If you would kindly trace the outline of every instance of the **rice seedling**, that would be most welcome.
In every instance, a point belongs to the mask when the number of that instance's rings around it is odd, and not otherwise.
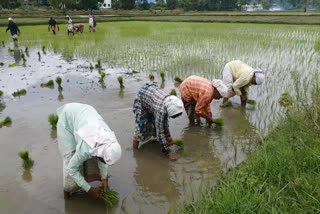
[[[223,126],[224,124],[224,120],[222,118],[218,118],[216,119],[212,119],[212,123],[213,123],[217,126]]]
[[[29,48],[27,47],[25,47],[25,53],[28,57],[29,55]]]
[[[62,93],[62,90],[59,90],[58,100],[61,101],[65,98],[64,97]]]
[[[160,76],[162,80],[163,83],[165,80],[165,72],[163,70],[161,73],[160,71]]]
[[[283,93],[280,98],[279,101],[280,106],[281,106],[287,109],[293,105],[293,99],[290,95],[290,94],[286,92],[287,93]]]
[[[103,82],[106,75],[103,71],[102,73],[101,71],[100,76],[99,82],[102,83]]]
[[[29,155],[29,152],[27,151],[23,151],[19,152],[19,155],[20,157],[23,161],[22,165],[25,170],[26,168],[26,170],[31,168],[34,164],[34,160],[31,159]]]
[[[42,50],[43,54],[46,54],[46,47],[44,46],[42,46]]]
[[[0,62],[0,66],[4,66],[4,63],[2,62]]]
[[[0,90],[0,97],[3,96],[3,91]]]
[[[184,140],[182,139],[176,139],[172,141],[172,144],[174,144],[178,146],[179,148],[184,149],[185,148],[184,144]]]
[[[232,102],[229,100],[223,104],[222,104],[219,106],[223,108],[232,106]]]
[[[38,60],[41,61],[41,54],[38,50],[37,55],[38,53]]]
[[[125,88],[124,87],[123,82],[123,77],[121,76],[120,75],[117,79],[119,83],[121,89]]]
[[[172,89],[170,93],[170,95],[177,96],[177,93],[175,89]]]
[[[22,90],[18,90],[11,95],[15,97],[18,96],[20,96],[18,97],[23,96],[27,94],[27,91],[24,89],[20,89]]]
[[[153,74],[149,74],[149,80],[153,82],[155,77],[154,76]]]
[[[54,114],[50,114],[48,117],[48,121],[51,125],[52,129],[56,129],[57,128],[57,124],[59,119],[58,115]]]
[[[95,68],[100,69],[102,68],[101,64],[101,60],[99,59],[98,58],[97,65],[96,63]]]
[[[5,43],[6,42],[2,41],[2,46],[5,47]]]
[[[89,66],[90,70],[93,70],[94,69],[94,65],[93,67],[92,63],[90,63],[90,68]]]
[[[26,62],[25,54],[21,53],[20,56],[24,63]]]
[[[182,83],[183,81],[181,78],[177,77],[175,77],[174,80],[178,83]]]
[[[40,87],[41,86],[42,87],[46,87],[52,89],[54,88],[54,81],[52,80],[50,80],[46,83],[41,83]]]
[[[58,85],[58,90],[61,91],[63,90],[62,85],[61,87],[62,79],[60,76],[58,76],[55,81],[56,81],[56,82]]]
[[[119,198],[119,194],[115,191],[111,189],[110,189],[105,193],[101,190],[103,195],[103,199],[107,205],[107,207],[112,208],[113,208],[118,204]]]
[[[11,49],[9,46],[8,51],[9,52],[11,52],[9,53],[14,52],[14,49]]]
[[[8,126],[12,124],[12,121],[10,117],[8,116],[2,121],[0,121],[0,128],[4,126]]]
[[[256,105],[256,101],[254,100],[247,100],[247,103],[254,106]]]
[[[15,62],[16,63],[9,64],[8,67],[11,68],[21,65],[19,63]]]

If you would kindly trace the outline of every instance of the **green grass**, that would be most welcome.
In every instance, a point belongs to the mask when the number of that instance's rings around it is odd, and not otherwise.
[[[10,117],[9,116],[7,117],[2,121],[0,121],[0,128],[4,126],[8,126],[12,124],[12,121]]]
[[[20,89],[22,90],[18,90],[12,94],[14,97],[19,96],[25,96],[27,93],[28,92],[24,89]]]
[[[108,208],[113,208],[118,204],[119,198],[119,194],[115,191],[111,189],[110,189],[103,195],[103,199],[107,205]]]
[[[123,77],[121,76],[120,75],[117,79],[119,83],[121,89],[125,88],[124,87],[123,82]]]
[[[186,214],[193,213],[202,214],[209,213],[213,213],[217,214],[221,213],[320,213],[320,207],[320,117],[320,99],[318,95],[320,90],[317,86],[317,90],[312,93],[312,101],[306,105],[305,101],[301,101],[295,104],[295,108],[291,108],[286,114],[286,118],[275,128],[271,131],[268,135],[257,147],[255,151],[240,167],[234,169],[229,173],[220,177],[218,184],[214,188],[206,186],[199,193],[198,198],[190,201],[185,201],[184,206],[176,212]]]
[[[56,129],[57,128],[57,124],[59,119],[58,115],[54,114],[50,114],[48,117],[48,121],[51,126],[52,129]]]
[[[26,170],[31,168],[34,164],[34,160],[32,160],[29,156],[29,152],[27,151],[23,151],[19,152],[19,155],[20,157],[23,161],[22,165],[25,170],[26,168]]]

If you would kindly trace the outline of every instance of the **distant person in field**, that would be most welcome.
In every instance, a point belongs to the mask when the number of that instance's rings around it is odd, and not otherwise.
[[[213,99],[219,99],[227,95],[227,86],[220,80],[215,79],[211,81],[207,79],[194,75],[192,75],[186,79],[180,84],[179,89],[184,106],[189,118],[191,124],[195,124],[194,123],[196,119],[198,124],[200,123],[200,117],[207,119],[207,124],[210,125],[212,124],[212,114],[211,110],[210,105]]]
[[[48,30],[50,31],[51,30],[55,36],[56,33],[56,30],[58,26],[57,27],[57,22],[56,21],[52,16],[49,20],[48,25]]]
[[[91,32],[95,32],[96,24],[96,20],[94,15],[92,14],[90,14],[89,17],[89,31]]]
[[[181,100],[176,96],[172,96],[163,91],[159,87],[156,83],[147,83],[140,88],[134,101],[133,108],[133,112],[135,115],[135,130],[133,142],[133,148],[138,149],[140,142],[149,140],[147,139],[152,136],[156,137],[160,144],[162,152],[172,161],[176,160],[169,148],[169,145],[172,145],[173,141],[169,129],[169,118],[176,118],[183,114],[183,104]]]
[[[240,60],[235,60],[227,63],[224,68],[223,73],[223,82],[227,85],[228,89],[228,92],[225,98],[224,97],[222,108],[228,101],[228,99],[236,95],[240,96],[241,104],[241,106],[246,106],[246,105],[248,98],[248,90],[251,85],[261,85],[264,81],[264,77],[265,79],[264,73],[259,69],[254,69]]]
[[[20,30],[17,25],[13,20],[11,17],[9,18],[8,19],[9,23],[8,24],[8,28],[7,26],[6,33],[9,29],[12,36],[14,42],[15,40],[15,42],[18,41],[18,33],[20,36]]]
[[[113,131],[108,126],[103,119],[92,106],[78,103],[68,103],[57,109],[57,113],[59,117],[57,125],[57,135],[59,150],[62,156],[63,162],[63,176],[64,198],[68,199],[71,193],[79,190],[80,188],[89,194],[93,199],[101,199],[102,197],[101,192],[99,187],[92,187],[87,183],[94,181],[101,180],[101,185],[102,191],[107,192],[108,190],[108,180],[107,175],[108,167],[112,165],[120,159],[121,155],[121,147]]]
[[[68,37],[70,33],[71,34],[74,35],[74,28],[72,20],[70,17],[70,16],[67,15],[66,17],[68,21],[67,20],[68,26],[67,30],[68,28],[67,32],[68,30]]]
[[[84,24],[80,23],[79,24],[75,24],[74,27],[75,32],[78,33],[78,32],[83,33],[84,31]]]

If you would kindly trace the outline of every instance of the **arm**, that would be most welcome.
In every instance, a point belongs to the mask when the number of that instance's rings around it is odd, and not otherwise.
[[[195,109],[196,114],[200,115],[202,117],[208,120],[212,120],[212,114],[210,106],[210,104],[212,100],[212,96],[204,95],[200,95],[198,100],[197,101]]]
[[[232,86],[234,90],[234,91],[238,96],[242,95],[242,93],[240,89],[245,86],[249,84],[251,79],[250,76],[246,75],[247,74],[242,74],[233,84]]]
[[[170,137],[171,137],[170,131],[169,128],[169,120],[165,120],[164,128],[165,130],[164,129],[165,133],[165,134],[167,138]]]

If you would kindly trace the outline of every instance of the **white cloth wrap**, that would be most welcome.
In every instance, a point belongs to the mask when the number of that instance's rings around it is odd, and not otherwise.
[[[164,103],[166,107],[168,114],[169,117],[171,117],[181,113],[183,113],[183,106],[184,106],[182,101],[178,97],[171,95],[164,99]]]

